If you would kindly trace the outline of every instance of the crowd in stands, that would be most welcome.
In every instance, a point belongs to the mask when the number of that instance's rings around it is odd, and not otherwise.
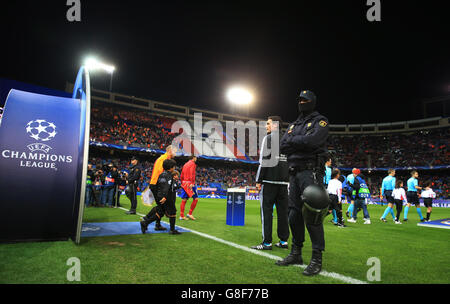
[[[231,168],[209,162],[197,166],[196,177],[196,183],[198,186],[207,187],[213,184],[220,184],[223,189],[238,187],[255,186],[256,166],[253,168]],[[432,189],[437,193],[437,198],[448,199],[450,198],[448,178],[445,172],[430,174],[431,171],[419,171],[419,186],[424,184],[427,181],[432,181]],[[380,172],[373,172],[371,173],[363,172],[364,177],[369,187],[372,197],[379,197],[381,188],[382,179],[387,175]],[[98,157],[93,157],[88,160],[96,168],[100,168],[112,162],[117,166],[119,171],[127,170],[130,164],[128,159]],[[142,171],[142,177],[138,184],[139,191],[145,189],[148,185],[151,176],[154,160],[150,161],[142,161],[138,164]],[[404,181],[405,186],[410,176],[409,171],[396,171],[396,178]],[[177,169],[181,172],[184,162],[178,161]],[[342,172],[346,176],[351,172]]]
[[[436,129],[418,131],[410,133],[395,133],[387,135],[360,135],[356,136],[340,135],[330,135],[328,141],[329,150],[333,152],[335,160],[335,165],[339,167],[378,168],[420,166],[437,166],[450,164],[450,153],[448,149],[450,136],[450,128]],[[170,144],[176,135],[170,132],[171,126],[175,119],[155,115],[143,110],[110,106],[97,105],[92,107],[91,130],[91,140],[113,144],[155,149],[163,149]],[[259,157],[253,157],[256,161]]]
[[[377,135],[360,135],[356,136],[340,135],[329,135],[328,146],[333,155],[333,167],[354,168],[381,168],[450,165],[450,153],[448,149],[450,134],[450,128],[440,128],[404,133],[397,133]],[[144,110],[114,106],[94,104],[92,108],[91,125],[91,140],[107,143],[163,150],[172,143],[173,138],[177,135],[170,132],[171,126],[175,119],[157,115]],[[254,170],[212,166],[198,166],[197,173],[197,183],[201,186],[206,186],[210,183],[218,183],[223,184],[224,188],[250,185],[254,185],[256,166]],[[448,181],[446,176],[430,176],[424,175],[419,180],[432,180],[439,196],[448,198]],[[153,162],[145,161],[141,163],[143,175],[140,185],[141,190],[146,186],[151,175]],[[382,177],[379,173],[368,176],[370,179],[369,186],[373,195],[379,195]],[[127,160],[113,159],[120,170],[127,168],[129,164]],[[104,162],[104,159],[92,159],[93,164]],[[409,176],[399,176],[406,182]]]
[[[409,134],[405,133],[395,133],[387,135],[367,135],[349,136],[331,135],[328,140],[329,144],[329,150],[334,152],[336,165],[340,167],[356,167],[387,168],[391,167],[432,166],[446,165],[450,164],[450,151],[448,150],[450,135],[450,128],[443,129],[434,129],[417,131]]]
[[[201,167],[197,169],[197,181],[198,185],[203,186],[208,186],[210,182],[223,184],[223,188],[241,187],[255,184],[255,172],[242,169],[216,168],[209,166],[207,167]]]
[[[150,114],[142,110],[132,109],[124,109],[116,107],[98,106],[93,106],[91,110],[91,118],[90,139],[95,141],[113,144],[139,147],[144,148],[158,149],[163,150],[168,145],[170,145],[175,135],[170,133],[171,125],[175,120],[168,118]]]
[[[197,166],[196,177],[196,184],[199,186],[209,186],[210,183],[217,183],[222,185],[222,188],[242,187],[255,184],[254,180],[256,171],[240,168],[219,167],[210,164],[203,166]],[[119,171],[127,170],[130,164],[129,160],[126,159],[112,158],[91,157],[89,161],[93,166],[95,168],[100,168],[110,163],[116,165]],[[138,166],[141,168],[142,176],[138,184],[138,188],[141,190],[148,186],[151,177],[154,161],[141,161]],[[180,162],[177,167],[180,173],[184,163]]]

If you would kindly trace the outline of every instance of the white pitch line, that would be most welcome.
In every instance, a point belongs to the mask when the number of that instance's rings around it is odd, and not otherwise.
[[[247,252],[268,258],[274,260],[281,260],[282,258],[278,256],[270,254],[260,251],[228,241],[218,238],[214,236],[193,230],[190,228],[183,227],[178,225],[175,226],[188,230],[193,233],[198,235],[227,245]],[[323,276],[335,279],[351,284],[368,284],[368,282],[363,281],[332,272],[328,272],[323,270],[318,274]],[[303,269],[307,267],[304,265],[292,265]],[[121,209],[127,211],[129,210],[122,207],[117,207]],[[145,216],[144,214],[136,213],[136,214],[141,216]],[[167,224],[164,220],[163,222]]]

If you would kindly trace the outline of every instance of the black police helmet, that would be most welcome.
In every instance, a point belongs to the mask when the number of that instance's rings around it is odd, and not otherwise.
[[[129,198],[130,198],[132,193],[132,189],[131,189],[130,185],[127,185],[124,191],[125,191],[126,196]]]
[[[302,195],[302,200],[306,203],[311,207],[315,209],[323,209],[328,207],[330,200],[328,195],[324,188],[318,185],[314,184],[305,188]]]

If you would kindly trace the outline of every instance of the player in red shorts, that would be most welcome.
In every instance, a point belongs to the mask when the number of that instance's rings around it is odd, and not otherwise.
[[[195,182],[196,164],[197,156],[191,156],[189,161],[183,166],[181,176],[181,195],[182,201],[180,205],[180,220],[185,220],[188,218],[192,220],[196,220],[195,219],[192,214],[197,204],[198,200],[197,190],[195,186]],[[191,204],[190,211],[185,218],[184,213],[185,207],[187,200],[192,197],[193,201]]]

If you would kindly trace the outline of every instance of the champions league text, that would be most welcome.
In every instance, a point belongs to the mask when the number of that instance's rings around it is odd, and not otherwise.
[[[2,157],[8,159],[16,159],[20,160],[19,165],[20,167],[41,168],[57,170],[56,163],[70,163],[73,161],[72,156],[68,155],[60,155],[40,153],[12,151],[10,150],[3,150],[1,154]]]

